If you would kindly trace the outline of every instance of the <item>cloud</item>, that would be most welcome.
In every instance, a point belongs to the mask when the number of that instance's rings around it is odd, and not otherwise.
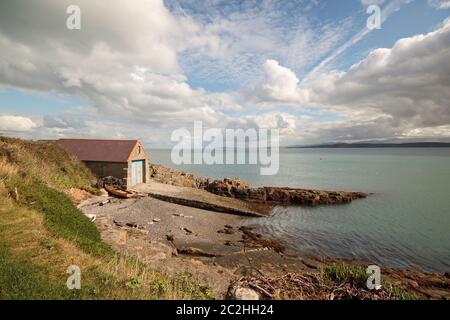
[[[136,138],[158,145],[169,139],[172,129],[191,126],[194,120],[202,120],[207,127],[263,127],[280,129],[284,144],[332,141],[352,141],[370,139],[417,138],[432,135],[436,138],[448,137],[450,90],[449,22],[430,34],[412,37],[398,41],[394,47],[374,50],[364,59],[347,70],[333,70],[332,65],[336,57],[364,38],[370,32],[365,28],[351,36],[355,28],[352,17],[325,22],[312,19],[304,13],[312,8],[304,2],[249,2],[215,6],[215,1],[202,3],[191,1],[196,10],[167,8],[166,4],[175,1],[143,0],[132,4],[128,1],[118,0],[106,9],[101,3],[84,0],[78,1],[82,15],[82,29],[70,31],[66,27],[66,8],[72,1],[45,0],[34,2],[3,0],[0,4],[0,86],[79,97],[86,106],[70,111],[62,108],[60,114],[46,115],[43,110],[40,117],[19,117],[23,134],[35,138],[54,138],[66,136]],[[411,0],[394,0],[383,4],[383,21]]]
[[[384,3],[386,1],[384,0],[360,0],[361,4],[366,7],[372,5],[380,5]]]
[[[448,125],[450,121],[450,48],[450,22],[446,22],[443,26],[428,34],[415,36],[399,40],[392,48],[382,48],[374,50],[362,61],[354,65],[347,71],[335,70],[317,75],[300,84],[294,73],[290,70],[281,66],[275,61],[268,61],[264,67],[269,75],[267,83],[262,86],[268,91],[268,96],[272,98],[277,97],[278,102],[289,103],[297,99],[299,107],[305,104],[316,106],[323,115],[346,117],[346,119],[320,123],[320,127],[309,124],[310,128],[318,128],[315,134],[321,135],[321,139],[346,140],[357,140],[417,136],[434,132],[436,138],[449,136]],[[298,92],[303,92],[306,99],[298,99]]]
[[[272,60],[267,60],[264,64],[264,68],[267,79],[265,83],[262,87],[261,99],[265,101],[269,100],[278,101],[301,103],[308,100],[308,91],[302,91],[299,87],[299,80],[293,71],[285,67],[279,65],[278,61]]]
[[[361,4],[365,7],[367,7],[371,5],[376,5],[378,6],[383,4],[386,0],[361,0]]]
[[[125,117],[145,117],[162,121],[192,116],[195,109],[204,110],[195,114],[207,121],[219,121],[221,109],[239,109],[226,94],[209,94],[202,89],[192,89],[177,62],[177,55],[184,50],[201,50],[205,52],[213,52],[219,37],[204,31],[202,26],[189,17],[175,16],[166,8],[161,0],[144,0],[132,5],[127,1],[121,0],[106,8],[98,2],[83,0],[76,3],[80,6],[82,19],[81,30],[67,30],[65,23],[67,6],[73,2],[45,0],[40,2],[2,1],[0,5],[0,85],[80,96],[85,99],[100,115],[121,115]]]
[[[364,25],[364,28],[357,33],[344,43],[335,50],[316,66],[305,78],[306,80],[312,77],[326,69],[335,59],[351,47],[356,44],[362,40],[375,29],[371,29]],[[382,8],[381,13],[381,23],[384,23],[391,15],[400,10],[402,6],[409,3],[414,0],[391,0]],[[362,0],[362,4],[370,4],[370,0]],[[377,2],[381,2],[377,0],[374,1]]]
[[[332,73],[316,79],[317,88],[314,93],[316,101],[331,106],[341,107],[355,111],[359,109],[388,115],[394,118],[394,125],[423,126],[436,126],[450,123],[450,64],[450,23],[446,23],[440,29],[425,35],[420,35],[399,40],[391,49],[382,48],[372,51],[367,58],[350,68],[347,72],[339,73]]]
[[[0,130],[4,131],[21,132],[26,132],[30,131],[36,127],[37,125],[29,118],[20,116],[8,115],[0,115]]]
[[[428,0],[428,4],[433,7],[437,9],[450,9],[450,1],[448,0]]]
[[[259,66],[270,57],[297,71],[310,68],[320,59],[324,58],[330,51],[351,33],[351,19],[318,21],[313,18],[307,12],[320,2],[307,0],[292,1],[236,2],[231,1],[225,4],[215,1],[184,1],[182,10],[176,0],[171,0],[177,5],[172,4],[175,10],[191,13],[204,24],[204,28],[210,34],[216,34],[220,35],[216,52],[205,54],[201,51],[189,51],[179,56],[184,68],[195,80],[213,85],[220,84],[235,89],[239,89],[247,85],[254,85],[263,76]]]

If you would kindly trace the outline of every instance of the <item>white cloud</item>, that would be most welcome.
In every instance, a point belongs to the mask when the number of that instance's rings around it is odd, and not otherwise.
[[[321,121],[317,134],[321,134],[323,139],[352,140],[376,138],[389,138],[425,134],[435,132],[437,137],[449,136],[448,125],[450,121],[450,47],[450,21],[432,33],[399,40],[391,49],[383,48],[372,51],[367,58],[356,64],[345,72],[337,70],[318,74],[304,82],[300,83],[293,72],[271,60],[265,66],[266,72],[271,75],[263,86],[272,98],[276,97],[279,102],[291,103],[296,97],[300,107],[304,104],[313,105],[332,116],[344,116],[346,120],[333,121],[327,124]],[[307,99],[298,99],[298,92],[302,92]]]
[[[30,131],[36,127],[37,125],[29,118],[20,116],[8,115],[0,115],[0,130],[4,131],[21,132],[25,132]]]
[[[375,29],[371,29],[364,25],[364,28],[357,33],[344,43],[335,50],[313,69],[305,78],[306,80],[312,77],[326,69],[335,59],[351,47],[359,42],[363,39]],[[383,24],[391,15],[400,10],[402,6],[409,3],[414,0],[391,0],[382,8],[381,13],[381,23]],[[365,1],[369,3],[370,0]],[[362,0],[363,2],[366,0]]]
[[[420,35],[399,40],[392,49],[378,49],[371,52],[367,58],[350,68],[347,72],[331,74],[316,79],[317,88],[314,93],[314,99],[318,102],[331,106],[347,108],[353,110],[364,109],[371,112],[392,116],[396,125],[421,126],[436,126],[450,123],[450,63],[450,23],[446,23],[440,29],[425,35]]]
[[[384,3],[386,1],[384,0],[360,0],[361,4],[364,6],[376,5],[380,5]]]
[[[438,137],[447,137],[450,118],[449,22],[432,33],[401,40],[392,48],[375,50],[365,59],[348,70],[328,70],[337,56],[365,37],[369,31],[362,30],[351,38],[352,20],[348,19],[313,26],[307,16],[302,15],[286,23],[284,15],[277,12],[275,6],[290,6],[283,2],[263,3],[260,12],[247,2],[228,15],[213,16],[208,22],[181,12],[169,12],[162,0],[143,0],[135,3],[119,0],[106,9],[101,3],[84,0],[78,1],[82,12],[82,30],[70,31],[65,28],[66,8],[72,1],[45,0],[34,2],[2,0],[0,7],[0,85],[81,97],[89,104],[82,109],[36,120],[23,117],[15,127],[35,138],[54,138],[63,136],[136,137],[155,144],[168,140],[172,129],[192,125],[193,120],[203,120],[208,127],[255,127],[280,128],[285,143],[346,140],[381,139],[396,137],[418,137],[434,133]],[[211,92],[200,87],[197,83],[209,83],[213,89],[218,78],[220,84],[238,83],[241,91]],[[383,19],[397,11],[407,0],[394,0],[384,4]],[[304,75],[317,61],[322,61],[310,74]]]
[[[308,99],[308,91],[302,91],[298,86],[299,80],[293,71],[287,68],[279,65],[278,61],[272,60],[267,60],[264,64],[264,68],[267,78],[265,83],[262,88],[262,96],[263,100],[270,100],[301,103]]]
[[[219,49],[212,55],[210,51],[206,56],[202,51],[190,52],[181,56],[184,68],[190,72],[196,79],[214,84],[218,83],[233,87],[253,86],[263,75],[259,67],[270,57],[297,71],[309,68],[323,58],[351,33],[352,29],[351,19],[318,22],[305,13],[316,5],[318,1],[305,0],[292,2],[288,1],[243,2],[230,2],[225,6],[214,1],[193,1],[195,7],[199,6],[201,13],[199,19],[204,20],[205,29],[210,34],[220,34]]]
[[[450,1],[448,0],[428,0],[428,4],[433,7],[437,9],[450,9]]]
[[[120,115],[127,117],[159,117],[160,121],[178,117],[193,115],[196,108],[206,111],[197,113],[199,117],[205,114],[205,121],[218,121],[220,117],[218,110],[240,108],[225,94],[209,94],[203,90],[190,88],[177,62],[177,53],[188,48],[207,52],[214,51],[219,37],[203,31],[203,27],[188,17],[176,17],[166,9],[162,0],[144,0],[137,3],[121,0],[106,8],[101,3],[87,0],[78,1],[82,15],[82,30],[69,31],[65,28],[66,8],[70,1],[58,1],[46,0],[38,2],[2,1],[0,8],[0,84],[14,87],[76,95],[86,99],[99,114]],[[18,23],[24,18],[28,19],[26,24]]]

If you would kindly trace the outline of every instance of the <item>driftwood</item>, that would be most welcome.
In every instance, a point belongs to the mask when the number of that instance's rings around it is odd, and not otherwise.
[[[351,282],[335,283],[326,279],[321,273],[288,273],[279,277],[256,276],[241,277],[230,284],[228,291],[228,298],[233,298],[233,294],[239,288],[250,288],[258,292],[262,299],[270,300],[275,299],[336,300],[348,300],[352,299],[365,300],[379,299],[384,300],[388,300],[392,298],[392,293],[383,289],[376,291],[370,291],[365,288],[358,287]]]

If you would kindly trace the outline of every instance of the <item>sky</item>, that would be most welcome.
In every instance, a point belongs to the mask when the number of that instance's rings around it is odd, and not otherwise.
[[[0,5],[0,134],[32,139],[55,139],[64,137],[138,139],[153,147],[169,147],[172,131],[182,128],[192,128],[194,121],[202,121],[205,128],[279,129],[281,146],[342,142],[375,141],[379,142],[450,141],[450,0],[299,0],[293,1],[237,0],[165,0],[116,1],[68,0],[1,0]],[[77,5],[81,11],[81,28],[73,30],[66,27],[68,5]],[[380,10],[380,29],[367,28],[367,21],[373,16],[366,9],[375,4]]]

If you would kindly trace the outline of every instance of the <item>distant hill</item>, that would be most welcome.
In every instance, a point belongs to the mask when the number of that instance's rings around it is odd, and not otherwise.
[[[450,143],[438,142],[414,142],[412,143],[343,143],[323,144],[303,146],[292,146],[288,148],[450,148]]]

